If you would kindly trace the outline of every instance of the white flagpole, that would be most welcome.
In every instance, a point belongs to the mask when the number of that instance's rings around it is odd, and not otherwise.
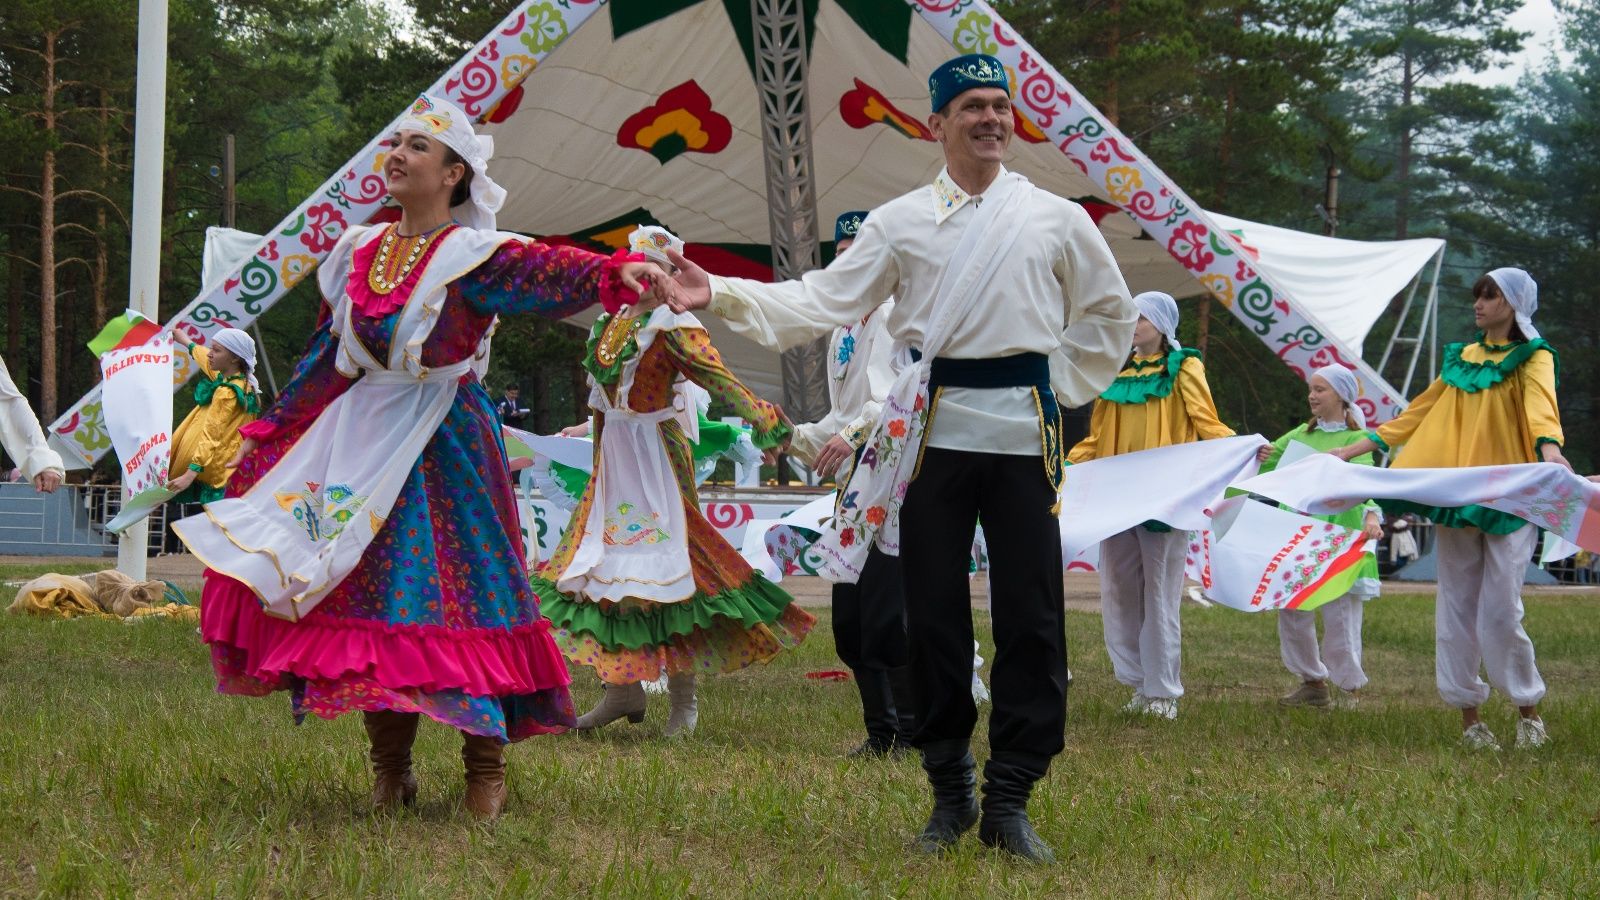
[[[164,155],[168,6],[167,0],[139,0],[131,235],[131,259],[129,307],[158,323],[161,228],[160,216]],[[119,537],[117,570],[140,582],[147,578],[148,521],[146,517],[128,528]],[[124,503],[130,496],[124,487]]]

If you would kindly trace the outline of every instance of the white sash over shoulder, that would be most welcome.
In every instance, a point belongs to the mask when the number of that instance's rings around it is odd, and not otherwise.
[[[438,320],[450,283],[482,263],[510,235],[460,228],[443,237],[397,320],[387,360],[376,359],[355,334],[353,305],[344,289],[354,246],[376,239],[383,229],[352,229],[319,276],[325,297],[332,297],[338,371],[358,380],[327,407],[271,471],[241,496],[210,503],[203,512],[176,523],[174,529],[206,566],[250,586],[270,615],[298,621],[331,592],[356,566],[381,528],[417,459],[450,410],[462,376],[472,370],[473,357],[430,369],[421,364],[422,349]],[[487,353],[487,337],[475,355]]]
[[[902,366],[886,398],[877,423],[841,497],[835,517],[812,548],[819,574],[832,581],[855,583],[874,541],[886,554],[899,555],[900,508],[920,455],[929,409],[928,386],[932,361],[944,348],[955,329],[975,307],[1010,252],[1026,223],[1023,212],[1035,188],[1017,173],[1006,173],[985,191],[986,203],[980,204],[941,273],[934,291],[931,326],[925,333],[920,362],[911,363],[907,348],[900,348]]]

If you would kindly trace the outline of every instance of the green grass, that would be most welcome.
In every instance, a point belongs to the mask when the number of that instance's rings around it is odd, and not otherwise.
[[[292,725],[283,696],[251,700],[214,695],[207,654],[191,626],[0,618],[0,895],[299,897],[586,896],[1044,897],[1049,896],[1592,895],[1600,890],[1600,793],[1595,764],[1600,714],[1592,679],[1600,667],[1600,621],[1594,595],[1530,598],[1528,619],[1552,693],[1543,711],[1556,743],[1540,753],[1471,754],[1457,748],[1458,716],[1442,707],[1432,686],[1431,600],[1387,597],[1368,607],[1368,669],[1374,680],[1359,712],[1280,712],[1274,699],[1294,682],[1279,666],[1273,618],[1185,608],[1186,697],[1176,723],[1134,721],[1116,712],[1128,693],[1111,680],[1095,615],[1069,616],[1074,675],[1067,749],[1034,795],[1033,818],[1063,858],[1053,869],[1022,866],[983,851],[970,836],[950,859],[921,858],[905,849],[928,807],[922,773],[913,761],[851,763],[839,757],[859,737],[854,687],[805,679],[806,671],[837,667],[825,620],[804,647],[769,666],[704,684],[700,733],[680,745],[658,740],[666,700],[656,696],[645,726],[612,725],[597,736],[538,737],[509,749],[512,802],[498,827],[474,827],[453,810],[461,789],[457,737],[426,721],[418,745],[421,804],[416,813],[376,818],[366,814],[365,742],[357,717]],[[1509,745],[1513,711],[1497,697],[1484,712]],[[597,683],[581,672],[576,682],[580,708],[598,699]]]

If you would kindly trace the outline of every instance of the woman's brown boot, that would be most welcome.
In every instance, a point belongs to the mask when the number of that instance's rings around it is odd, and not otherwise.
[[[473,817],[486,822],[499,818],[508,793],[504,777],[505,769],[502,744],[497,738],[478,736],[464,732],[462,753],[466,784],[464,806]]]
[[[369,753],[375,777],[372,799],[373,810],[382,811],[413,805],[418,791],[417,781],[412,769],[411,752],[418,726],[419,714],[388,711],[366,711],[364,715],[364,723],[371,745]]]

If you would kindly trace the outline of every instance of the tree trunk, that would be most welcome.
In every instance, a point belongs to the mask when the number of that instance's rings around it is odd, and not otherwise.
[[[572,393],[574,416],[573,423],[579,423],[585,421],[590,415],[588,403],[588,393],[586,389],[586,372],[580,363],[570,366],[570,376],[573,387]]]
[[[41,420],[47,423],[53,420],[57,414],[56,293],[55,215],[56,195],[56,165],[55,150],[44,151],[41,167],[40,210],[40,372],[41,390],[39,411]],[[53,139],[56,125],[55,101],[57,88],[55,73],[56,58],[55,47],[58,32],[44,34],[44,70],[42,101],[42,117],[47,141]]]

